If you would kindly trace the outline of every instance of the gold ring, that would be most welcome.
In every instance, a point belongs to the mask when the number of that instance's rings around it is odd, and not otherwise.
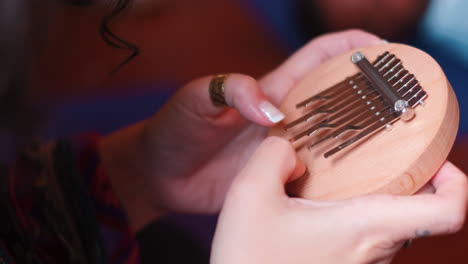
[[[223,107],[228,106],[228,105],[225,98],[225,82],[228,76],[228,74],[219,74],[214,76],[210,82],[209,87],[209,92],[211,100],[214,105],[219,107]]]

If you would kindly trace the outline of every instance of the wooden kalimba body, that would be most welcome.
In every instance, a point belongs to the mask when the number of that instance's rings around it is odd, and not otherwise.
[[[277,135],[289,139],[308,168],[308,174],[287,186],[290,192],[301,197],[323,200],[345,199],[365,194],[376,193],[386,193],[406,195],[414,193],[430,180],[446,158],[453,144],[458,126],[458,104],[452,89],[439,65],[428,55],[422,51],[406,45],[385,43],[380,45],[352,51],[329,60],[306,76],[289,94],[280,108],[286,115],[285,121],[270,130],[270,135]]]

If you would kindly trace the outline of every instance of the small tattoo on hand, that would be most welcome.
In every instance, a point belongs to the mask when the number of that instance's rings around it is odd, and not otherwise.
[[[431,235],[431,232],[430,231],[426,229],[426,230],[421,231],[419,230],[415,230],[415,238],[419,238],[426,237]]]

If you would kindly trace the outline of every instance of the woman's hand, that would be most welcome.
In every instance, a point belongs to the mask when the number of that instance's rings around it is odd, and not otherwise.
[[[267,263],[271,264],[280,263],[380,263],[390,263],[393,257],[402,246],[404,241],[426,236],[452,233],[460,230],[463,225],[467,208],[468,184],[466,176],[450,163],[446,162],[432,180],[433,192],[424,192],[411,196],[371,195],[349,200],[332,202],[314,201],[287,197],[283,184],[298,176],[303,168],[289,143],[281,139],[272,137],[265,140],[232,184],[219,220],[212,249],[211,264],[243,263],[248,264]]]
[[[208,89],[211,76],[195,80],[184,87],[157,113],[150,119],[118,132],[106,138],[101,145],[103,163],[123,204],[137,228],[156,216],[155,209],[173,211],[200,213],[213,213],[220,209],[229,186],[233,178],[245,164],[261,141],[265,139],[269,127],[283,117],[274,106],[279,104],[291,89],[309,72],[329,58],[352,49],[380,43],[380,39],[373,35],[357,30],[343,32],[325,35],[314,40],[297,52],[282,65],[257,82],[253,78],[239,74],[231,74],[227,79],[225,85],[225,98],[230,108],[222,108],[214,106],[209,97]]]

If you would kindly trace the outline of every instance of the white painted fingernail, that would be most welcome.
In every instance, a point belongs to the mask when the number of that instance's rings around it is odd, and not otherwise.
[[[269,102],[268,101],[264,101],[259,104],[259,107],[262,112],[263,112],[272,123],[277,123],[284,119],[284,114],[279,111],[276,107]]]

